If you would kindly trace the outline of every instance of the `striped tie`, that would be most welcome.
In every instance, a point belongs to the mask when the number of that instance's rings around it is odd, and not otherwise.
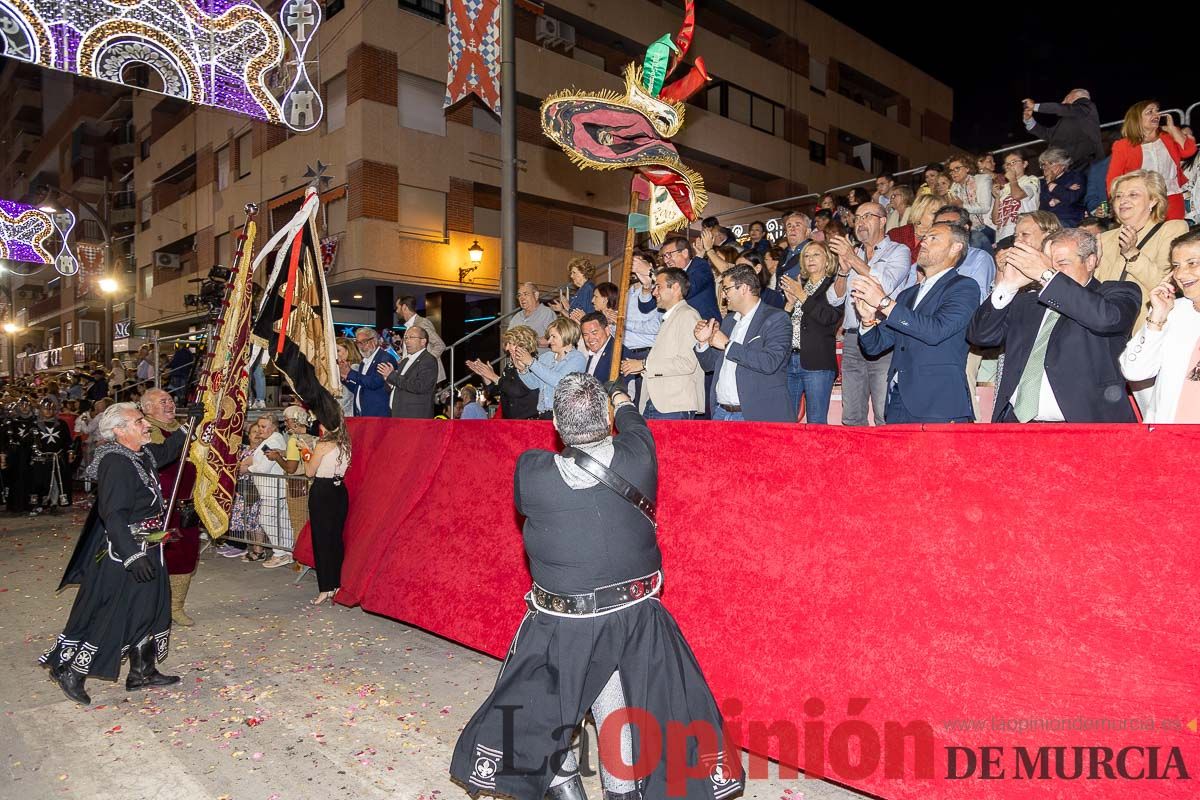
[[[1016,393],[1017,399],[1012,411],[1021,423],[1029,422],[1036,417],[1039,409],[1041,389],[1045,368],[1046,353],[1050,336],[1061,315],[1057,312],[1049,310],[1043,321],[1026,364],[1019,380]]]

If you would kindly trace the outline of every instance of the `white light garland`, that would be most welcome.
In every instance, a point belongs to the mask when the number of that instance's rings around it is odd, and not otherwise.
[[[9,58],[128,86],[128,67],[139,64],[161,77],[163,94],[283,125],[297,131],[309,131],[319,125],[324,106],[310,76],[316,62],[306,56],[323,15],[317,0],[285,0],[277,23],[252,0],[0,0],[0,51]],[[270,90],[271,84],[286,89],[277,98]]]

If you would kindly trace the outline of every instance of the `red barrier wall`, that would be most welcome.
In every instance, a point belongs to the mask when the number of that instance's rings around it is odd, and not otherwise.
[[[1196,625],[1200,583],[1194,491],[1200,484],[1200,427],[974,425],[853,429],[829,426],[652,422],[660,459],[659,518],[665,577],[663,601],[677,618],[720,701],[740,700],[740,713],[729,713],[735,733],[753,722],[791,721],[802,736],[795,756],[774,741],[749,742],[751,749],[819,770],[840,782],[888,798],[1197,797],[1200,768],[1200,735],[1186,726],[1200,714],[1200,651]],[[555,446],[549,423],[435,421],[353,420],[354,453],[342,601],[396,618],[500,658],[522,615],[529,581],[512,496],[512,468],[523,449]],[[1044,752],[1051,780],[1032,780],[1021,766],[1021,746],[1040,771],[1038,747],[1109,747],[1111,770],[1122,747],[1159,748],[1155,773],[1178,777],[1170,748],[1176,747],[1191,780],[1108,780],[1102,763],[1089,780],[1089,759],[1105,760],[1103,751],[1083,751],[1084,778],[1056,780],[1055,751]],[[882,756],[877,770],[853,769],[860,754],[847,720],[869,722],[868,738],[887,739],[887,723],[928,722],[933,732],[934,778],[914,778],[911,742],[905,780],[887,777]],[[947,779],[949,746],[972,747],[977,761],[972,778]],[[1004,779],[983,780],[979,747],[996,747]],[[1147,771],[1150,750],[1125,751],[1125,774]],[[296,557],[312,563],[306,534]],[[1075,751],[1067,749],[1063,768],[1073,772]]]

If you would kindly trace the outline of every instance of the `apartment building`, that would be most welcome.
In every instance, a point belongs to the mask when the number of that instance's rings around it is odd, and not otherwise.
[[[9,60],[0,73],[0,197],[41,206],[48,205],[70,209],[77,219],[72,241],[83,268],[74,276],[61,276],[52,265],[4,264],[0,279],[0,319],[17,327],[0,350],[0,374],[12,374],[14,353],[32,349],[31,357],[19,359],[25,372],[75,366],[100,357],[105,335],[103,328],[107,301],[97,282],[108,270],[121,275],[128,268],[134,222],[132,193],[123,192],[123,181],[131,178],[135,148],[130,116],[131,90]],[[124,297],[113,296],[115,319],[124,320],[132,311]]]
[[[333,179],[325,188],[325,234],[337,241],[337,257],[328,275],[339,325],[390,325],[394,297],[413,293],[450,342],[497,311],[499,284],[499,121],[473,99],[443,111],[447,39],[443,3],[436,0],[331,0],[317,41],[326,119],[306,136],[147,92],[132,92],[130,125],[137,150],[123,203],[132,203],[134,243],[128,286],[135,332],[181,333],[202,325],[203,311],[183,303],[214,264],[231,265],[246,202],[259,204],[260,244],[300,206],[307,167],[323,161]],[[879,171],[904,169],[944,155],[949,146],[951,90],[805,3],[770,0],[707,0],[699,4],[692,56],[703,55],[714,81],[688,103],[686,128],[675,139],[684,160],[705,175],[714,214],[869,178]],[[580,171],[539,132],[538,107],[543,96],[566,87],[621,89],[624,65],[640,60],[649,42],[680,27],[683,5],[680,0],[556,0],[543,4],[517,3],[517,75],[519,277],[551,290],[567,281],[565,264],[574,255],[587,255],[600,265],[621,254],[629,187],[628,173]],[[477,241],[484,255],[476,267],[467,252]]]

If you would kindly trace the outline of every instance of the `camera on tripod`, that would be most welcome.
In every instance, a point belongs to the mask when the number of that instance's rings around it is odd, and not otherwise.
[[[200,284],[198,293],[192,294],[185,294],[184,303],[186,307],[206,310],[208,318],[215,320],[220,317],[221,309],[225,299],[229,279],[232,274],[232,270],[219,264],[209,270],[207,278],[198,278],[191,281]]]

